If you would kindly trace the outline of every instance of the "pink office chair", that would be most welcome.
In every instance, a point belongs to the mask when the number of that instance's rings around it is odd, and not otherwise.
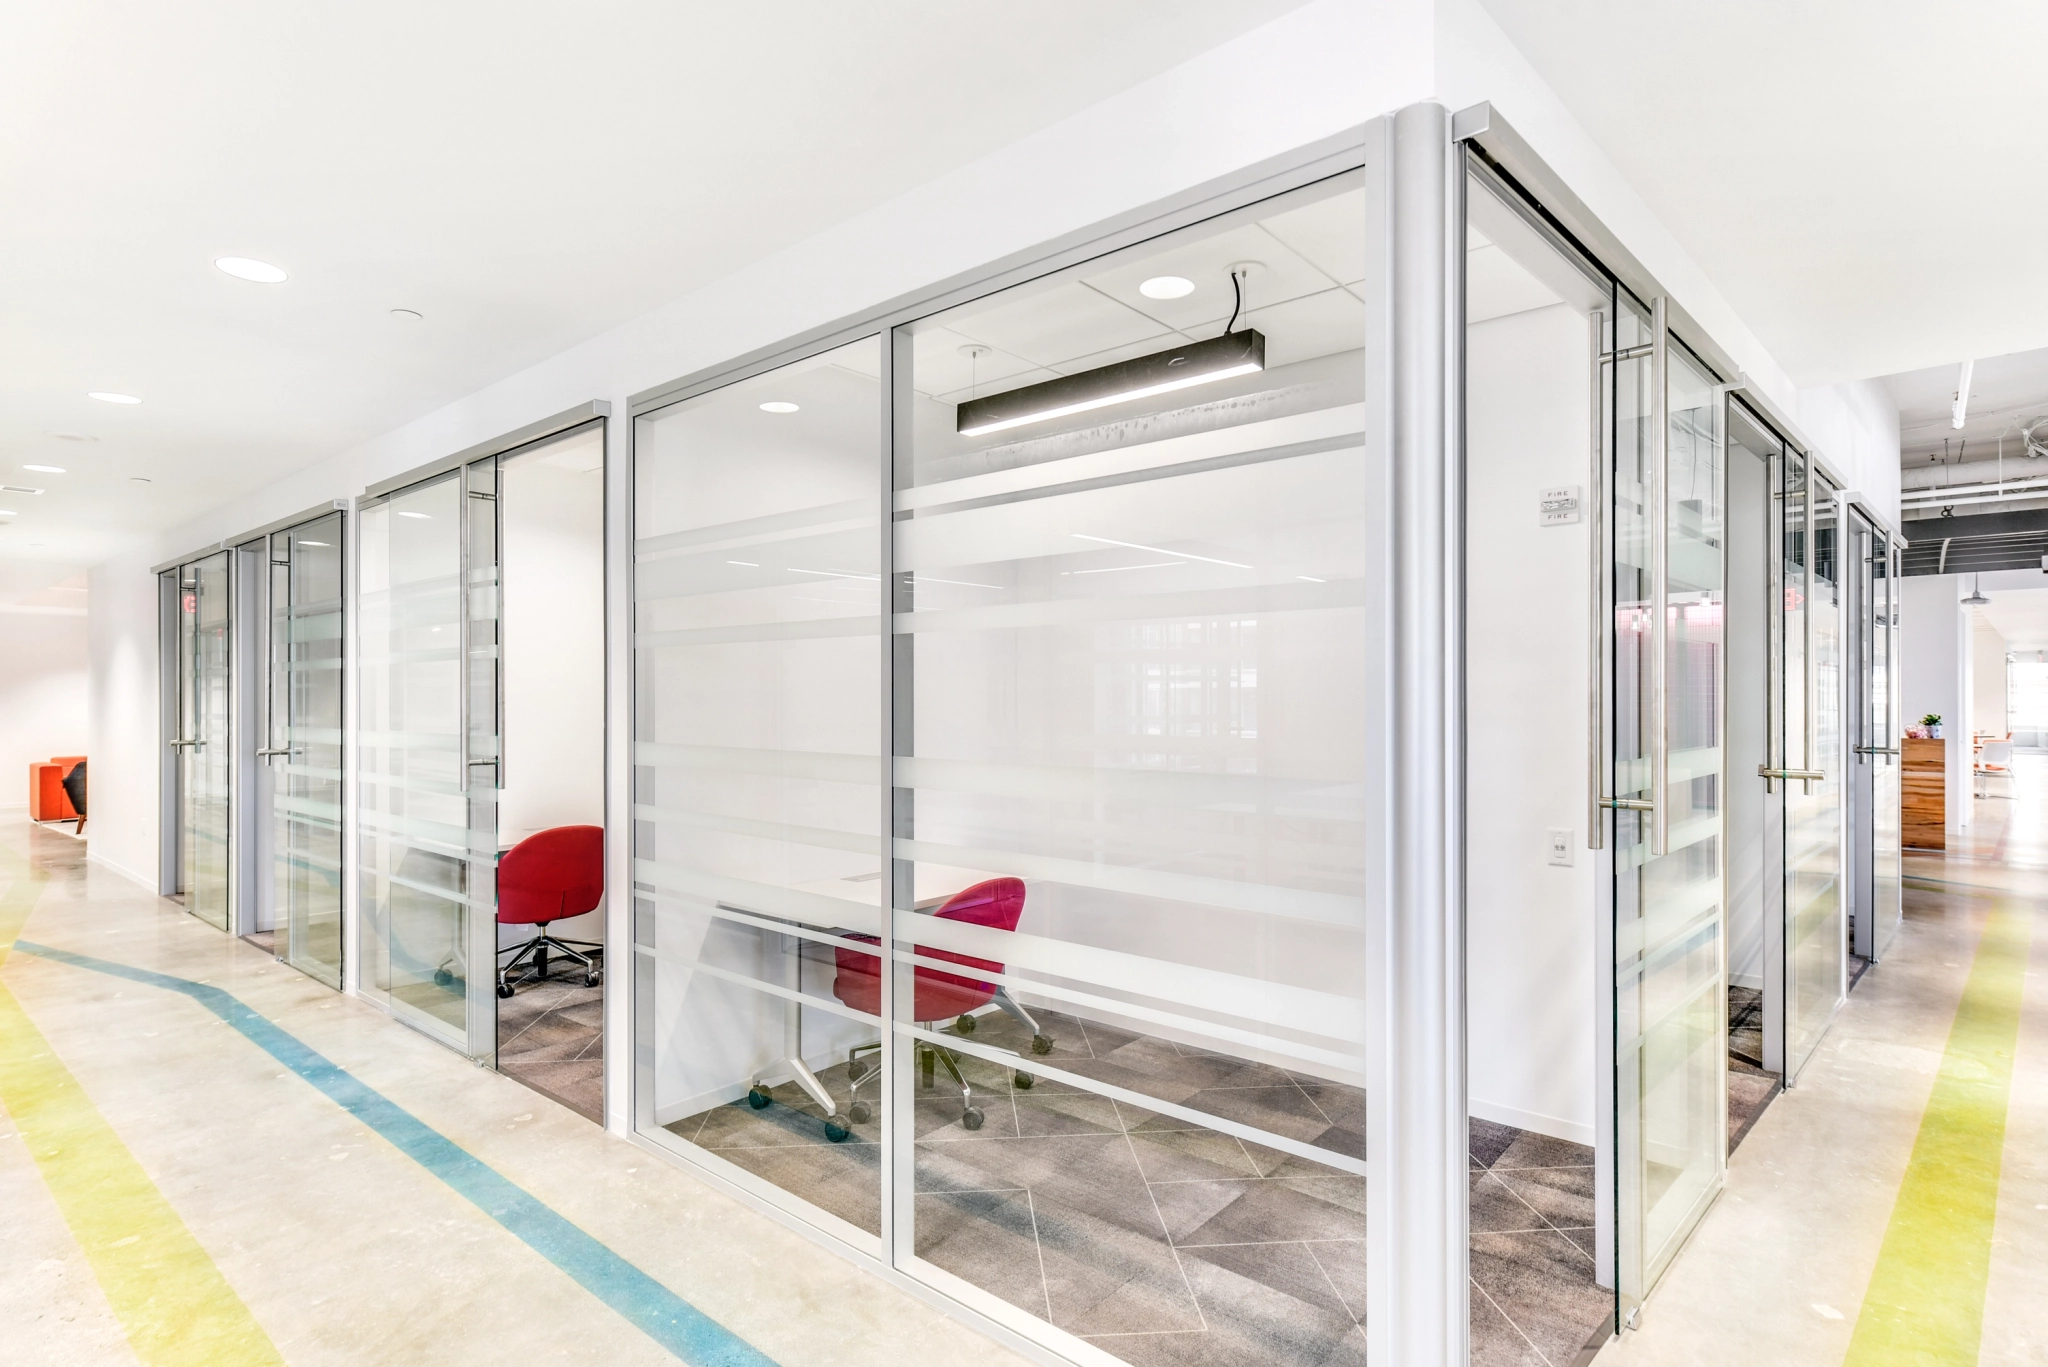
[[[497,922],[502,925],[539,925],[540,933],[516,950],[513,959],[498,971],[497,990],[499,998],[510,998],[519,983],[546,980],[550,950],[584,967],[584,985],[595,987],[602,981],[602,944],[561,940],[547,933],[549,924],[594,910],[603,898],[603,828],[591,824],[545,829],[521,841],[499,859],[497,878]]]
[[[911,1018],[928,1029],[937,1029],[934,1023],[955,1017],[955,1034],[970,1034],[974,1028],[970,1012],[995,1000],[1010,1011],[1009,998],[994,983],[918,965],[913,970],[914,996]],[[1021,879],[1006,877],[985,881],[952,896],[935,914],[937,919],[955,920],[1014,933],[1021,916],[1027,890]],[[835,952],[837,969],[832,992],[844,1004],[867,1014],[880,1014],[881,984],[877,955],[840,946]],[[953,1052],[921,1040],[915,1045],[924,1087],[933,1086],[936,1064],[942,1064],[962,1094],[962,1126],[973,1131],[983,1124],[983,1112],[974,1106],[971,1089],[964,1079]],[[858,1090],[879,1075],[881,1042],[853,1046],[849,1051],[850,1118],[858,1123],[873,1114]],[[920,958],[942,960],[993,973],[1005,971],[1001,963],[919,945],[913,950]],[[855,1073],[856,1059],[864,1053],[875,1053],[875,1061],[864,1071]],[[1015,1079],[1019,1088],[1032,1085],[1030,1074],[1018,1072]],[[827,1123],[828,1138],[837,1129],[842,1139],[846,1129]],[[1046,1052],[1052,1042],[1039,1049],[1034,1035],[1034,1052]],[[873,942],[873,937],[853,936],[857,939]]]

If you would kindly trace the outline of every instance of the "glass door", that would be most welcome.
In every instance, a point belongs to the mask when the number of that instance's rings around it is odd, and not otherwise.
[[[193,915],[225,931],[230,924],[230,790],[233,754],[231,740],[231,552],[223,551],[178,567],[174,654],[176,701],[176,736],[170,743],[175,760],[177,865],[174,894]]]
[[[1892,680],[1894,612],[1890,538],[1860,512],[1851,511],[1847,530],[1849,534],[1847,620],[1853,633],[1847,656],[1853,666],[1848,677],[1852,755],[1844,767],[1850,779],[1849,810],[1851,890],[1849,941],[1851,953],[1865,962],[1878,960],[1896,928],[1900,917],[1899,848],[1899,763]]]
[[[1842,870],[1842,619],[1838,590],[1838,514],[1833,486],[1804,453],[1788,447],[1783,463],[1783,500],[1782,749],[1777,774],[1786,784],[1784,856],[1786,1015],[1786,1085],[1791,1086],[1834,1018],[1844,991],[1846,957]]]
[[[1612,631],[1609,780],[1612,844],[1616,1094],[1616,1288],[1625,1324],[1719,1188],[1725,1152],[1725,1067],[1723,659],[1725,474],[1721,403],[1727,389],[1668,335],[1661,300],[1647,311],[1624,297],[1605,359],[1611,376],[1610,445],[1606,461]]]
[[[264,924],[277,926],[274,950],[285,962],[337,990],[342,983],[343,755],[343,514],[338,511],[267,537],[268,606],[264,724],[259,800],[267,800],[269,849]]]
[[[495,1052],[496,724],[495,689],[496,619],[495,460],[488,460],[392,493],[360,512],[361,689],[358,739],[363,991],[384,1001],[396,1016],[475,1058],[489,1059]]]

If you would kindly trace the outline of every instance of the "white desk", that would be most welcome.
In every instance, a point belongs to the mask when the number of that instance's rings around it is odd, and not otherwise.
[[[802,1059],[801,1032],[801,969],[803,936],[776,934],[775,938],[788,966],[786,986],[796,995],[785,999],[785,1056],[780,1065],[829,1116],[837,1117],[837,1104]],[[1002,875],[980,869],[920,863],[913,870],[913,907],[919,914],[932,914],[959,892]],[[848,919],[878,928],[886,876],[879,872],[836,878],[811,880],[790,886],[792,891],[829,897],[874,910],[875,915]],[[1040,1048],[1037,1023],[1003,988],[996,989],[994,1004],[1034,1031],[1034,1053],[1050,1049],[1049,1039]],[[864,932],[800,920],[796,923],[838,937]],[[731,911],[746,911],[749,916],[784,921],[791,919],[729,906]],[[757,1088],[763,1087],[768,1075],[764,1072],[753,1079]]]

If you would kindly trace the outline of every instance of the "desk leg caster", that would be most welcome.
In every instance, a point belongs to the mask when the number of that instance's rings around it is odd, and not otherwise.
[[[1046,1035],[1040,1033],[1033,1036],[1030,1047],[1033,1054],[1042,1056],[1050,1054],[1053,1049],[1055,1041]]]
[[[972,1131],[981,1129],[985,1119],[984,1113],[979,1108],[969,1108],[963,1112],[961,1123],[965,1129]]]
[[[1019,1071],[1013,1074],[1014,1086],[1020,1090],[1030,1090],[1035,1084],[1035,1078],[1031,1074]]]
[[[855,1124],[865,1124],[873,1118],[873,1110],[866,1101],[855,1101],[850,1106],[847,1114],[851,1122]]]
[[[748,1104],[755,1110],[764,1109],[771,1104],[772,1096],[768,1089],[757,1084],[750,1089],[747,1098]]]

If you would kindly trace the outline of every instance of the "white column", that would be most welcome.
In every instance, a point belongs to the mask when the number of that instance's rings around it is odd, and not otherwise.
[[[1969,592],[1964,576],[1909,576],[1902,580],[1901,648],[1903,720],[1911,725],[1930,712],[1944,717],[1946,742],[1946,830],[1958,834],[1968,820],[1972,757],[1968,729],[1971,641],[1971,622],[1959,599]]]

